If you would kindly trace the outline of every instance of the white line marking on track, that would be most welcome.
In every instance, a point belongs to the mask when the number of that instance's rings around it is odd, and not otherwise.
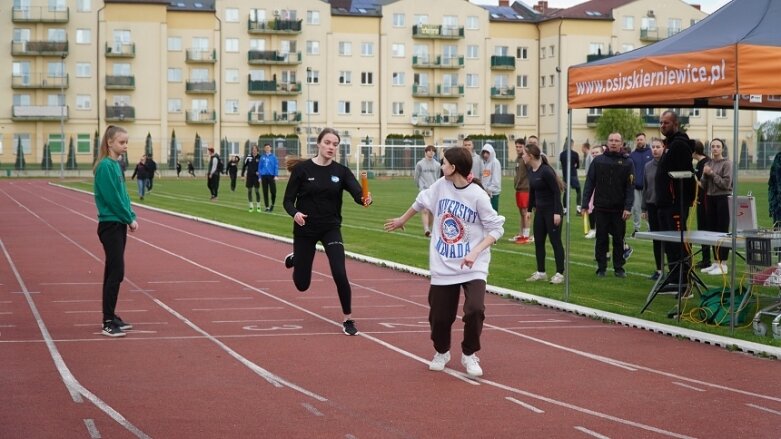
[[[379,308],[402,308],[406,306],[407,305],[403,305],[399,304],[401,305],[367,305],[353,306],[354,309],[358,309]],[[331,305],[326,305],[328,306],[323,306],[323,308],[328,309],[341,309],[341,306]]]
[[[750,403],[747,403],[746,405],[753,408],[760,410],[777,415],[781,415],[781,411],[779,411],[768,408],[754,404]]]
[[[12,324],[8,324],[6,325],[0,325],[0,328],[9,328],[16,327],[16,326]]]
[[[205,300],[203,301],[212,300],[254,300],[254,297],[208,297],[204,298],[196,297],[189,298],[175,298],[174,301],[198,301]]]
[[[14,291],[10,293],[13,294],[20,294],[24,295],[31,294],[40,294],[40,292],[38,291],[26,291],[28,292],[20,291]]]
[[[571,320],[551,319],[548,319],[544,320],[519,320],[516,322],[521,323],[565,323],[573,321]]]
[[[10,301],[0,301],[0,303],[5,304],[10,304],[14,302]]]
[[[217,280],[173,280],[171,281],[148,281],[145,283],[152,284],[175,284],[196,283],[218,283],[221,281]]]
[[[577,426],[573,428],[595,438],[600,439],[610,439],[609,437],[598,433],[581,426]]]
[[[76,303],[97,302],[102,302],[102,299],[79,299],[77,300],[53,300],[52,303]],[[133,300],[134,299],[121,299],[117,301],[120,302],[129,302]]]
[[[672,384],[682,387],[692,390],[700,392],[706,392],[706,390],[704,389],[689,385],[684,383],[673,381]]]
[[[4,312],[0,312],[0,315],[10,315],[14,313],[10,311],[2,311]]]
[[[302,403],[301,405],[309,412],[314,415],[320,417],[325,416],[322,412],[312,405],[308,403]]]
[[[538,408],[530,404],[521,401],[515,398],[511,397],[505,397],[505,399],[511,402],[521,406],[533,412],[538,414],[545,413],[544,410]]]
[[[203,311],[207,312],[214,311],[219,311],[240,310],[280,310],[284,307],[240,307],[236,308],[235,306],[231,308],[193,308],[192,311]]]
[[[102,315],[102,310],[98,309],[99,310],[78,310],[64,311],[65,314],[74,314],[95,313],[101,313]],[[148,312],[148,310],[123,310],[122,313],[125,314],[135,313]]]
[[[102,437],[95,424],[95,421],[92,419],[84,419],[84,423],[86,427],[91,439],[98,439],[102,438]]]
[[[258,319],[254,320],[216,320],[211,323],[246,323],[267,322],[278,322],[282,321],[286,322],[293,321],[304,321],[304,319]]]
[[[102,282],[43,282],[38,285],[60,286],[65,285],[102,285]]]
[[[140,322],[134,321],[133,324],[136,325],[148,326],[149,325],[166,325],[169,323],[167,322]],[[99,326],[99,324],[93,323],[76,323],[78,324],[74,324],[74,326],[78,327]]]

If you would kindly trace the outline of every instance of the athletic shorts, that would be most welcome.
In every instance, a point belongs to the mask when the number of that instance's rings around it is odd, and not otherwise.
[[[516,204],[519,209],[528,209],[529,205],[529,192],[522,192],[516,191]]]

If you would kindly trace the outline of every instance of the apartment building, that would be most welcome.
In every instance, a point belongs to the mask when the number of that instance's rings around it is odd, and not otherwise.
[[[352,154],[361,143],[382,144],[390,134],[421,135],[427,144],[458,144],[466,135],[499,134],[512,138],[537,133],[553,157],[567,133],[566,68],[597,57],[627,51],[687,28],[706,14],[679,0],[595,0],[567,9],[553,10],[543,0],[533,6],[501,0],[497,6],[476,5],[465,0],[278,0],[11,0],[13,7],[0,9],[0,37],[11,42],[11,57],[1,57],[0,68],[5,72],[0,91],[12,105],[0,108],[0,163],[13,162],[20,141],[28,163],[40,163],[44,144],[50,145],[54,163],[70,138],[75,142],[78,163],[91,163],[94,138],[109,124],[121,124],[130,132],[129,158],[132,164],[144,151],[148,136],[157,162],[165,163],[173,153],[184,159],[192,156],[196,134],[204,147],[224,144],[230,153],[242,154],[246,143],[269,137],[281,148],[297,137],[305,154],[313,152],[316,135],[326,125],[341,131],[346,153]],[[693,138],[731,137],[731,110],[682,110]],[[593,126],[600,109],[573,112],[573,139],[594,141]],[[657,133],[659,110],[639,109],[647,120],[649,133]],[[749,139],[754,115],[747,111],[739,131]]]

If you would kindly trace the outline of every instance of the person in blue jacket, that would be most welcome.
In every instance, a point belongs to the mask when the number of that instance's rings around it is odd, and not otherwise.
[[[278,176],[278,162],[276,157],[272,152],[271,144],[264,144],[264,153],[261,155],[258,169],[258,173],[260,177],[264,202],[266,212],[272,212],[276,201],[276,180]],[[271,195],[271,201],[269,205],[269,190]]]

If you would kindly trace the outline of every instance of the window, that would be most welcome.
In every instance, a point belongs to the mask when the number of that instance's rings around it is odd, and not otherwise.
[[[545,87],[546,80],[545,76],[540,76],[540,87]]]
[[[236,99],[226,99],[225,102],[225,113],[228,114],[238,114],[239,112],[239,101]]]
[[[694,108],[690,110],[690,117],[700,117],[700,109],[698,108]]]
[[[125,77],[132,76],[131,67],[130,63],[114,63],[112,67],[112,74],[115,76],[121,76]]]
[[[13,135],[12,149],[15,156],[17,152],[17,146],[21,140],[23,154],[31,154],[31,135],[29,134],[18,133]],[[50,145],[50,152],[55,152],[51,150],[51,142]],[[60,152],[59,148],[56,152]],[[59,147],[59,143],[56,145]],[[59,135],[57,137],[59,140]]]
[[[634,30],[634,16],[624,16],[622,21],[623,29],[626,30]]]
[[[540,116],[545,116],[545,110],[546,106],[543,104],[541,104],[540,107]]]
[[[467,29],[474,30],[479,29],[479,18],[476,16],[468,16],[466,19],[465,28]]]
[[[549,104],[549,113],[550,115],[554,115],[555,113],[555,104]]]
[[[405,73],[403,72],[392,72],[392,85],[397,86],[401,86],[405,85]]]
[[[26,106],[31,105],[31,96],[28,94],[14,94],[12,100],[13,98],[13,102],[12,105],[17,106]]]
[[[548,47],[549,57],[554,57],[555,55],[555,46],[552,45]]]
[[[540,58],[543,59],[545,58],[545,54],[546,52],[544,47],[540,47]]]
[[[194,51],[205,52],[209,51],[209,39],[206,37],[192,37],[192,45],[191,47]]]
[[[266,41],[262,39],[250,39],[249,42],[249,46],[250,50],[264,51],[265,49],[265,45]]]
[[[319,114],[319,101],[307,101],[307,114]]]
[[[320,23],[320,12],[318,11],[310,10],[306,12],[306,23],[309,25],[319,25]]]
[[[361,114],[365,115],[369,115],[373,114],[373,101],[362,101],[361,104]]]
[[[182,70],[179,68],[168,68],[167,75],[168,82],[181,82],[182,80]]]
[[[65,105],[65,99],[64,95],[58,93],[56,94],[50,94],[46,96],[47,98],[47,105],[50,106],[61,106]]]
[[[528,75],[517,75],[516,80],[516,87],[523,88],[528,88]]]
[[[507,104],[498,104],[494,105],[494,114],[509,114],[509,108]]]
[[[413,18],[414,24],[420,25],[421,24],[428,24],[428,15],[424,14],[415,14]]]
[[[656,30],[657,28],[656,19],[653,17],[642,17],[641,22],[641,30]]]
[[[668,33],[667,37],[672,36],[682,31],[682,23],[681,19],[674,18],[670,18],[669,20],[668,18]]]
[[[634,45],[630,44],[622,44],[621,49],[622,53],[628,52],[634,50]]]
[[[518,104],[516,107],[516,117],[528,117],[528,105],[526,104]]]
[[[338,43],[338,52],[340,56],[351,56],[352,52],[352,46],[351,42],[346,42],[342,41]]]
[[[549,87],[554,87],[555,85],[555,75],[551,74],[550,76],[549,74]]]
[[[343,115],[349,115],[350,113],[350,101],[340,101],[342,100],[338,101],[338,114]]]
[[[92,76],[91,73],[91,64],[89,63],[76,63],[76,77],[85,77],[87,78]]]
[[[369,85],[373,84],[373,73],[371,72],[362,72],[361,75],[361,84],[364,85]]]
[[[306,54],[309,55],[319,55],[320,53],[320,48],[319,41],[311,41],[311,40],[306,42]]]
[[[524,60],[528,59],[528,48],[526,47],[517,47],[516,58]]]
[[[239,69],[230,68],[226,68],[228,69],[225,69],[225,82],[228,83],[238,83],[239,81]]]
[[[467,103],[466,106],[466,116],[471,116],[475,117],[478,116],[478,104],[476,103]]]
[[[89,95],[77,95],[76,98],[76,106],[77,110],[90,110],[91,108],[91,96]]]
[[[591,55],[601,55],[604,51],[604,44],[602,43],[593,43],[593,42],[589,44],[589,50],[588,54]]]
[[[65,29],[58,29],[48,29],[47,36],[47,40],[55,42],[67,42],[67,35]]]
[[[392,114],[396,116],[399,116],[404,115],[404,103],[402,102],[393,102],[392,105]]]
[[[718,108],[717,110],[716,108],[716,117],[719,118],[726,118],[727,116],[727,109],[722,108]]]
[[[601,116],[602,114],[602,108],[589,108],[588,111],[588,115],[595,116]]]
[[[373,56],[374,54],[374,44],[371,42],[363,42],[361,45],[361,55],[364,56]]]
[[[341,71],[339,74],[339,84],[345,84],[347,85],[352,83],[351,78],[351,71]]]
[[[226,8],[224,13],[225,15],[224,16],[225,22],[239,22],[239,9],[235,8]]]
[[[54,154],[55,153],[60,153],[64,151],[64,146],[63,137],[58,133],[50,133],[48,137],[48,141],[49,149],[50,153]],[[23,149],[25,154],[29,153],[29,150]],[[14,148],[14,152],[16,152],[16,148]],[[17,144],[15,140],[14,145]],[[23,146],[24,149],[24,143]]]
[[[90,12],[91,10],[91,1],[93,0],[77,0],[77,12]]]
[[[317,70],[308,70],[307,73],[307,83],[312,84],[312,83],[316,84],[319,83],[319,71]]]
[[[90,44],[91,42],[91,30],[89,29],[77,29],[76,32],[76,43],[79,44]]]
[[[226,38],[225,41],[225,52],[234,53],[238,53],[239,51],[239,39],[237,38]]]
[[[466,50],[466,58],[469,59],[478,59],[479,57],[479,46],[477,45],[467,45]]]
[[[474,88],[479,86],[479,75],[477,74],[467,74],[466,77],[466,84],[465,82],[466,87]]]
[[[77,153],[82,154],[91,153],[91,147],[90,134],[77,134],[76,151]]]
[[[392,44],[392,56],[395,57],[404,57],[405,55],[405,45],[400,43],[394,43],[396,44]]]
[[[180,99],[168,99],[167,107],[168,109],[168,113],[180,113],[182,110],[182,100]]]
[[[404,27],[405,25],[405,15],[402,13],[394,13],[392,18],[393,20],[393,27]]]
[[[182,41],[181,37],[168,37],[167,41],[167,45],[168,51],[181,51],[182,49]]]

